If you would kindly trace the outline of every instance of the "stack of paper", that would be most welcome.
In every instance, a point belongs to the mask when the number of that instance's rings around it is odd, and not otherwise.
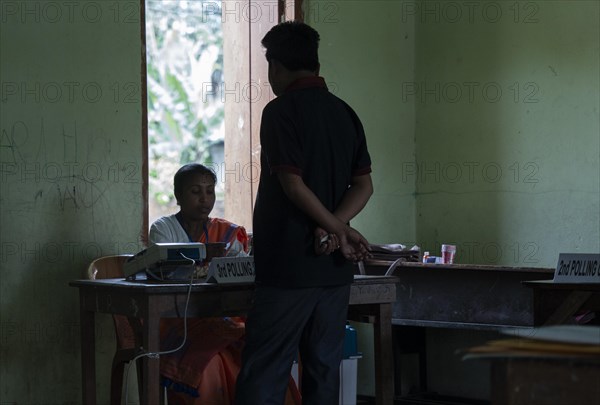
[[[383,260],[392,262],[400,258],[406,259],[403,261],[412,262],[419,262],[419,254],[420,250],[418,246],[413,246],[412,248],[408,248],[404,245],[400,244],[371,244],[370,249],[372,256],[372,260]]]
[[[505,334],[514,336],[510,339],[490,341],[486,345],[469,348],[463,359],[490,357],[516,357],[525,356],[529,357],[576,356],[600,356],[600,327],[596,326],[568,325],[561,325],[526,329],[509,329],[502,331]]]

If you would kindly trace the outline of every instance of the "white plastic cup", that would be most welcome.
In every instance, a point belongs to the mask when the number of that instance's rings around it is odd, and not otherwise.
[[[442,257],[444,265],[445,264],[453,264],[456,252],[456,245],[442,244],[441,249]]]

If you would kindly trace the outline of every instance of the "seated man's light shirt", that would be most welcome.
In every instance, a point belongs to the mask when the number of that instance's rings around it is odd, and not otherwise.
[[[149,236],[149,243],[186,243],[190,242],[189,238],[185,230],[181,226],[175,215],[165,216],[160,218],[153,223],[150,229]]]
[[[190,243],[190,238],[179,222],[175,214],[159,218],[151,226],[149,234],[149,242],[153,244],[160,243]],[[232,257],[243,256],[249,256],[244,250],[243,244],[237,239],[233,241],[231,246],[226,246],[226,256]]]

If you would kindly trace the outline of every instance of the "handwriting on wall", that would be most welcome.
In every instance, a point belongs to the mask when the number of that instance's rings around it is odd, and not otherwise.
[[[127,140],[115,140],[99,130],[82,133],[76,120],[50,124],[42,118],[37,122],[16,121],[2,127],[0,134],[0,183],[5,187],[32,193],[29,197],[32,202],[50,201],[60,210],[90,208],[99,202],[108,188],[116,184],[141,183],[139,163],[120,160],[120,143],[127,143]]]

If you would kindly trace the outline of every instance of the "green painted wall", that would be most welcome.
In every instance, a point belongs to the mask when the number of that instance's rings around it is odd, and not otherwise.
[[[141,49],[139,8],[137,2],[92,2],[2,1],[0,12],[1,105],[0,126],[0,328],[0,403],[81,403],[81,383],[78,293],[67,282],[81,277],[89,262],[97,256],[139,251],[138,237],[142,227],[142,183],[141,68],[140,63]],[[100,316],[97,324],[99,397],[100,403],[107,403],[109,366],[114,347],[114,330],[109,316]]]
[[[417,171],[415,175],[417,196],[417,237],[423,247],[438,253],[441,243],[455,242],[459,248],[457,259],[461,262],[541,267],[555,267],[559,252],[600,252],[599,125],[599,40],[599,3],[592,1],[546,1],[540,2],[479,2],[470,15],[464,7],[460,20],[451,8],[440,6],[435,14],[417,13],[415,90],[406,93],[416,104]]]
[[[306,21],[317,29],[321,36],[320,52],[321,72],[330,86],[330,90],[350,104],[361,118],[366,134],[372,160],[373,178],[375,192],[364,211],[351,223],[373,243],[384,243],[399,242],[410,244],[416,240],[414,182],[408,178],[404,180],[396,176],[407,162],[414,162],[415,146],[415,104],[398,102],[402,81],[414,81],[414,22],[401,23],[398,18],[401,12],[401,1],[322,1],[308,0],[305,5]]]
[[[321,55],[323,76],[338,83],[338,93],[355,107],[364,123],[372,156],[375,193],[364,213],[354,223],[373,243],[416,242],[435,256],[444,242],[458,244],[457,262],[539,267],[554,267],[559,252],[596,252],[600,251],[599,186],[599,3],[593,1],[493,2],[351,1],[308,1],[305,7],[307,19],[322,34]]]

